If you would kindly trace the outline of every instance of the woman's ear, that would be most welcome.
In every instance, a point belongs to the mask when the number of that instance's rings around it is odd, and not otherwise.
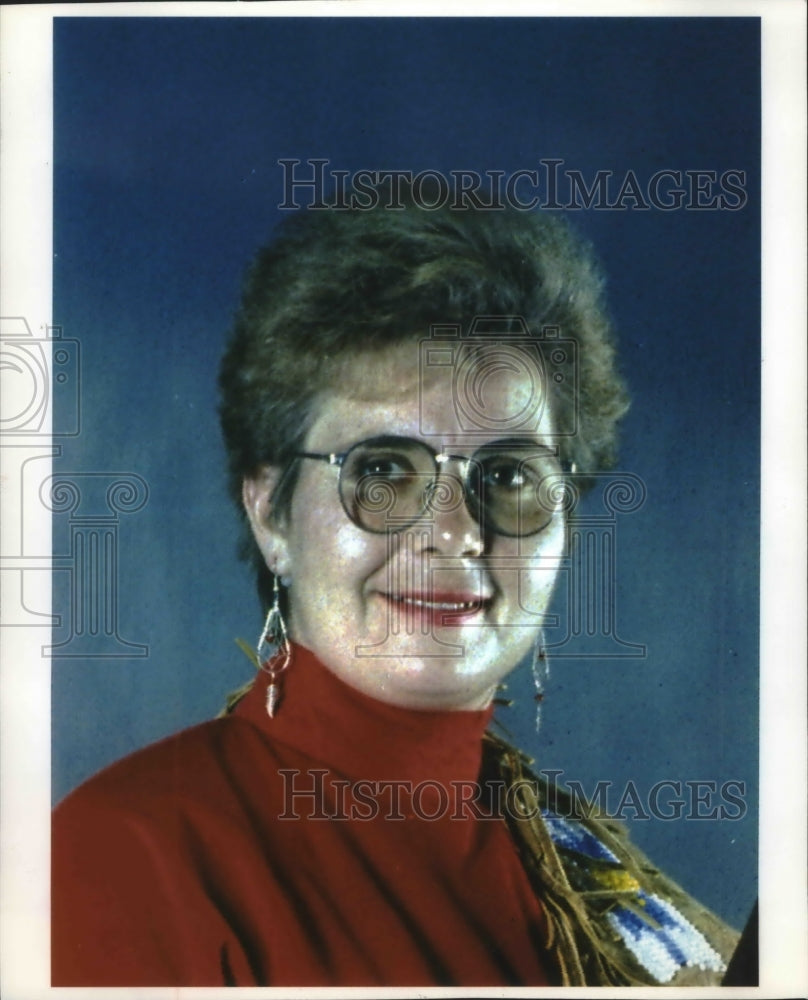
[[[288,575],[290,571],[288,545],[285,529],[285,519],[276,516],[272,509],[272,498],[282,471],[275,466],[261,466],[254,477],[245,477],[242,486],[242,501],[256,542],[270,571],[279,576]]]

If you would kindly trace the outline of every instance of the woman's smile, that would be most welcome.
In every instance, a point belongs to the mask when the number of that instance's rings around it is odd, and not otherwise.
[[[491,599],[467,594],[422,591],[408,594],[381,594],[388,605],[388,613],[407,626],[416,627],[443,628],[477,623],[484,620],[486,612],[492,603]]]

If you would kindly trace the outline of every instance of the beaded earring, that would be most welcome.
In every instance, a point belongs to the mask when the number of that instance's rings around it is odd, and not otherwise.
[[[549,677],[549,663],[542,630],[540,631],[535,644],[532,665],[532,670],[535,688],[534,699],[536,703],[536,716],[535,725],[538,733],[541,723],[542,709],[545,693],[546,684]]]

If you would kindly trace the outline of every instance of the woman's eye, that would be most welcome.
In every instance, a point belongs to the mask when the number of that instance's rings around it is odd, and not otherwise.
[[[357,465],[356,470],[357,478],[368,476],[384,478],[398,478],[412,474],[414,470],[411,462],[405,456],[389,455],[375,455],[363,456]]]
[[[521,463],[510,462],[502,463],[488,467],[485,474],[485,484],[490,489],[513,491],[519,491],[525,488],[532,480],[528,472]]]

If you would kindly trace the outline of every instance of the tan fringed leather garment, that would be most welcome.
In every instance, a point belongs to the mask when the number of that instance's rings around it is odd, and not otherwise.
[[[545,910],[549,928],[547,951],[557,971],[559,986],[720,985],[739,935],[662,873],[628,840],[620,823],[600,818],[575,815],[571,797],[531,771],[527,759],[510,744],[488,733],[485,738],[484,766],[488,777],[503,781],[517,807],[506,810],[506,817],[530,881]]]

